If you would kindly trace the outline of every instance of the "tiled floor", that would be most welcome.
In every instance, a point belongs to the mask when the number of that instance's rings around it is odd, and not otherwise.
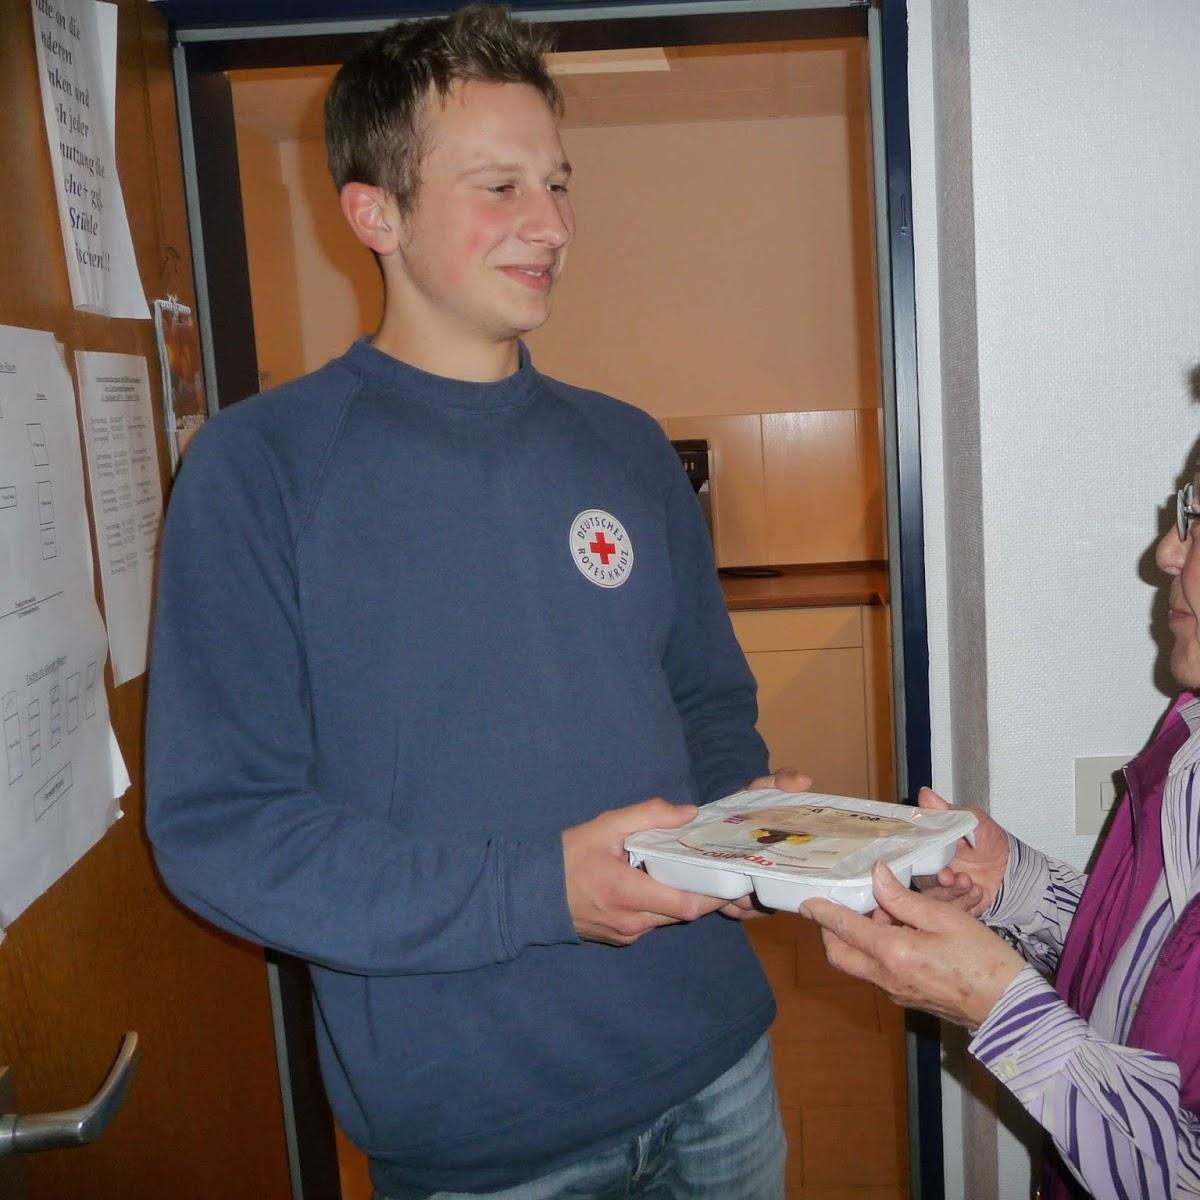
[[[801,918],[783,914],[747,926],[775,990],[780,1015],[772,1031],[779,1091],[789,1143],[787,1200],[907,1200],[903,1014],[872,988],[837,974],[827,964],[815,926]],[[363,1156],[338,1137],[343,1200],[370,1200],[371,1190]]]

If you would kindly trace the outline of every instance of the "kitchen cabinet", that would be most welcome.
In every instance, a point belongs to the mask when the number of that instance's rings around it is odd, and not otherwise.
[[[812,776],[814,789],[822,792],[895,801],[891,718],[890,649],[886,606],[874,604],[732,611],[733,628],[759,686],[759,731],[767,742],[772,766],[796,766]]]

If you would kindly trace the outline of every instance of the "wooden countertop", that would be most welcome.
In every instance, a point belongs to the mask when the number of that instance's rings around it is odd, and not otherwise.
[[[728,609],[732,611],[802,607],[868,606],[887,603],[888,573],[886,562],[867,562],[779,566],[780,576],[766,578],[749,578],[721,574],[721,584]]]

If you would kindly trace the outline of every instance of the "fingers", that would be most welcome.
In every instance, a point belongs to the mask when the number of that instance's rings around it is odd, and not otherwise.
[[[726,904],[718,910],[723,915],[732,919],[740,921],[759,919],[773,915],[772,911],[758,906],[753,896],[745,896]]]
[[[921,888],[921,896],[950,905],[977,916],[985,908],[983,889],[978,885],[973,885],[967,888],[944,888],[939,886],[925,887]]]
[[[794,768],[784,768],[773,773],[774,787],[780,790],[797,793],[808,791],[813,783],[811,777]]]
[[[942,932],[956,927],[958,922],[965,917],[955,904],[942,903],[923,894],[915,893],[904,887],[884,863],[876,863],[872,869],[872,886],[877,901],[882,908],[899,923],[928,932]]]
[[[880,976],[880,965],[874,956],[860,949],[853,944],[842,939],[828,929],[824,929],[821,934],[828,962],[836,969],[853,977],[873,983],[877,983]],[[870,925],[870,920],[863,918]]]
[[[615,898],[617,904],[626,909],[641,914],[665,918],[665,924],[692,921],[719,909],[728,902],[724,899],[681,890],[652,879],[644,870],[621,865],[625,873],[621,879]]]
[[[964,871],[956,871],[947,866],[935,876],[914,877],[914,883],[923,895],[942,902],[948,902],[976,917],[986,910],[990,901],[982,884],[978,883],[972,875]]]
[[[573,909],[577,933],[584,939],[619,946],[631,945],[647,933],[663,926],[696,920],[717,910],[728,902],[721,899],[681,892],[652,880],[641,871],[627,866],[628,875],[613,883],[601,899],[597,897],[580,910],[578,916]]]
[[[901,931],[891,928],[897,924],[883,908],[878,908],[867,918],[829,900],[815,899],[804,903],[799,911],[822,927],[822,937],[827,959],[834,969],[882,987],[887,980],[887,971],[882,963],[888,943]]]
[[[962,890],[973,885],[973,880],[964,872],[957,872],[949,867],[944,867],[938,871],[936,875],[913,875],[913,884],[923,892],[939,889],[943,891],[954,889]]]
[[[825,899],[813,899],[804,902],[800,909],[801,914],[815,921],[827,933],[857,950],[868,950],[876,944],[878,933],[877,923],[873,919],[852,911],[844,906]],[[829,944],[827,940],[826,947],[828,953]]]
[[[704,917],[729,903],[718,896],[704,896],[691,892],[680,892],[675,888],[669,888],[663,883],[654,883],[654,892],[642,900],[641,912],[647,916],[666,918],[662,920],[655,920],[654,925],[675,924]]]
[[[867,918],[831,901],[820,899],[805,901],[799,911],[822,927],[822,939],[828,962],[836,969],[857,978],[876,983],[879,973],[877,957],[864,947],[872,942],[877,930],[873,917]]]
[[[949,868],[944,868],[935,876],[926,876],[914,877],[913,882],[922,894],[933,899],[954,904],[965,911],[973,912],[983,904],[984,895],[983,888],[966,872],[956,872]]]
[[[918,806],[925,809],[942,810],[947,810],[954,807],[937,793],[928,787],[922,787],[918,794]]]
[[[751,790],[769,788],[796,793],[810,791],[812,784],[811,777],[794,768],[781,768],[771,774],[759,777],[751,781],[747,786]]]
[[[622,837],[647,829],[668,829],[680,827],[695,819],[699,811],[695,805],[677,805],[656,797],[622,808],[601,815],[612,822],[614,833]]]

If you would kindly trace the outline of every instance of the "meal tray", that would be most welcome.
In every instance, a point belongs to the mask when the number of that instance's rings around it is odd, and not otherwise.
[[[696,819],[679,829],[641,831],[624,840],[631,864],[643,867],[652,878],[682,890],[732,900],[754,893],[765,908],[795,911],[813,897],[825,897],[863,914],[877,907],[871,884],[871,869],[875,862],[885,862],[905,887],[915,875],[932,875],[952,861],[960,837],[972,841],[977,818],[966,810],[934,810],[848,797],[761,789],[743,791],[704,806]]]

